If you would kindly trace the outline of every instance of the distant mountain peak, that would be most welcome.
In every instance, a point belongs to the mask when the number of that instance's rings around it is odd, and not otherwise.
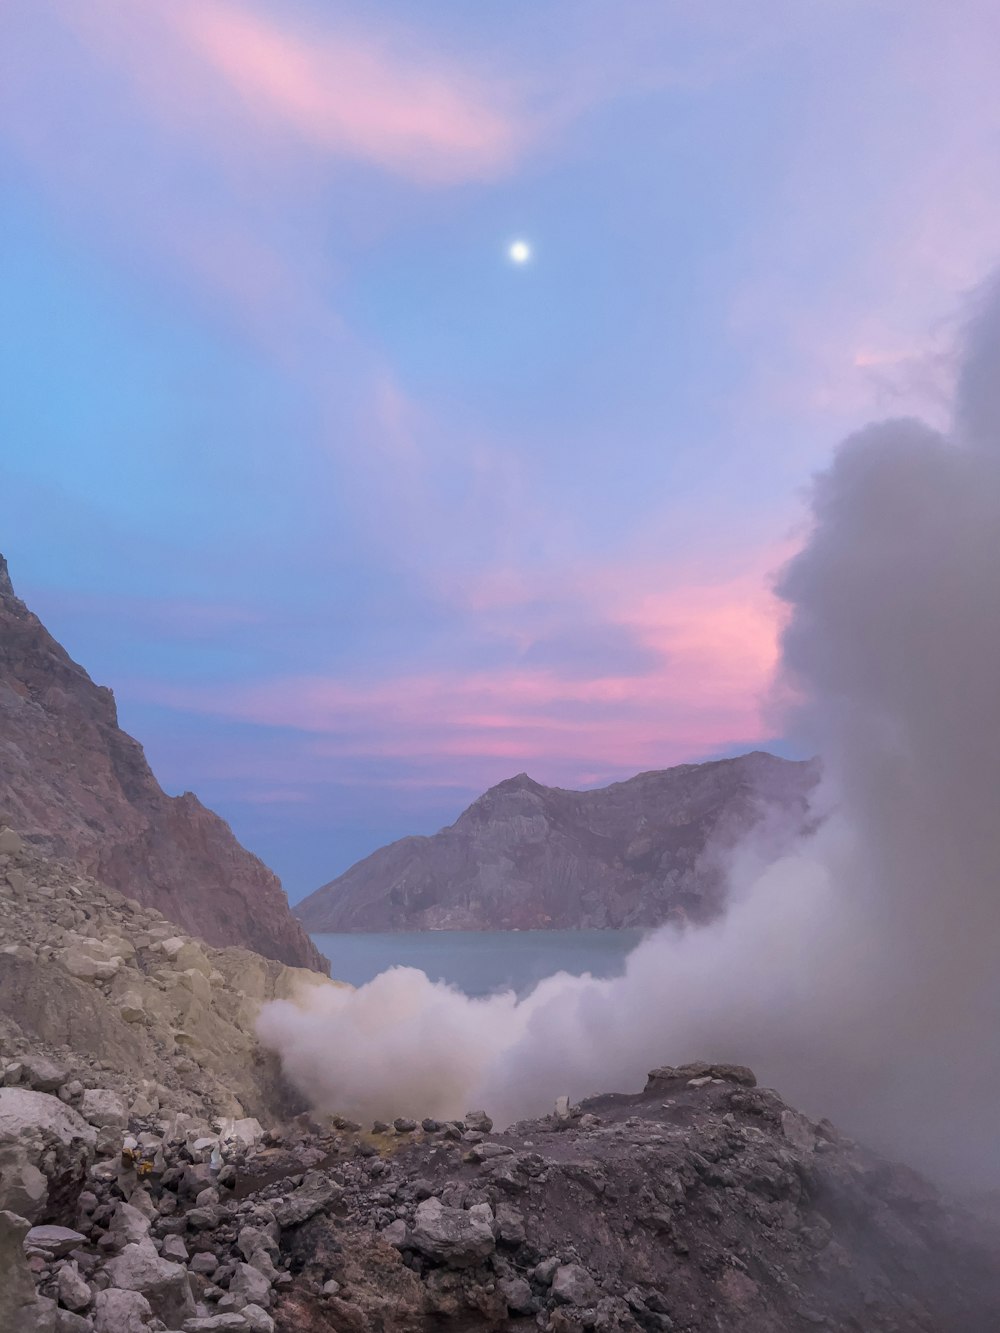
[[[579,791],[544,786],[522,772],[495,785],[474,800],[452,825],[429,838],[402,840],[375,852],[299,904],[296,914],[313,931],[471,930],[651,926],[670,920],[708,920],[722,908],[726,887],[721,858],[705,853],[734,843],[757,825],[774,827],[776,840],[802,827],[818,770],[813,761],[795,762],[757,751],[734,757],[649,771],[598,789]]]
[[[16,594],[10,576],[7,561],[4,556],[0,553],[0,598],[7,598],[16,599]]]

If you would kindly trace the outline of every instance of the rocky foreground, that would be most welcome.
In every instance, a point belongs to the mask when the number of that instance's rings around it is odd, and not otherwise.
[[[0,827],[0,1333],[322,1333],[470,1333],[474,1330],[754,1333],[819,1329],[857,1333],[984,1333],[997,1330],[1000,1305],[1000,1230],[946,1201],[911,1171],[887,1163],[794,1111],[739,1066],[697,1066],[653,1071],[642,1094],[603,1097],[497,1133],[484,1111],[447,1123],[400,1118],[390,1125],[311,1119],[253,1036],[260,1003],[333,982],[238,949],[212,949],[141,904],[32,849],[12,830]]]
[[[208,1121],[170,1111],[142,1092],[133,1101],[36,1055],[5,1060],[0,1091],[0,1150],[28,1153],[37,1169],[33,1188],[0,1199],[0,1327],[7,1333],[135,1333],[166,1329],[194,1333],[430,1333],[434,1330],[650,1331],[760,1333],[821,1329],[859,1333],[984,1333],[997,1327],[1000,1285],[996,1237],[945,1202],[919,1178],[858,1148],[827,1124],[807,1121],[738,1066],[656,1069],[640,1095],[603,1097],[497,1134],[483,1111],[449,1123],[404,1120],[364,1128],[338,1118],[318,1125],[304,1115],[266,1133],[254,1119]]]

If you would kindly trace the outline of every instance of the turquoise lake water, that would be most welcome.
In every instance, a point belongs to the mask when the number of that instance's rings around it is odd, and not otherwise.
[[[433,931],[398,934],[317,934],[312,937],[318,948],[330,959],[332,977],[358,986],[393,965],[412,966],[425,972],[433,980],[444,980],[471,996],[482,996],[501,989],[513,989],[522,995],[545,977],[561,971],[576,975],[587,973],[604,978],[623,974],[625,957],[643,937],[643,930],[610,930],[490,932]]]

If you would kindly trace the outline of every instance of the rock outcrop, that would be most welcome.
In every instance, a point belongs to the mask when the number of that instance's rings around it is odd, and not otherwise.
[[[337,984],[311,970],[290,967],[242,949],[215,949],[184,933],[155,910],[83,876],[75,867],[42,857],[0,825],[0,1057],[4,1057],[0,1088],[0,1165],[5,1179],[0,1205],[35,1219],[51,1202],[36,1167],[44,1155],[65,1175],[61,1142],[73,1153],[73,1127],[85,1123],[83,1138],[120,1131],[136,1099],[200,1115],[276,1117],[295,1104],[273,1056],[259,1047],[254,1030],[260,1005],[273,999],[293,998],[311,987]],[[17,1184],[17,1196],[5,1197],[7,1183]],[[25,1151],[38,1140],[39,1152],[25,1159]],[[23,1130],[4,1131],[19,1118]]]
[[[91,681],[13,591],[4,559],[0,556],[0,818],[50,855],[71,859],[86,873],[154,908],[185,931],[215,946],[237,945],[291,965],[328,971],[328,965],[292,916],[279,880],[236,840],[228,826],[190,793],[174,798],[163,793],[147,763],[141,746],[119,728],[113,693]]]
[[[11,1311],[13,1328],[52,1333],[284,1333],[645,1333],[801,1333],[994,1333],[1000,1300],[997,1228],[944,1198],[918,1176],[862,1150],[829,1125],[802,1117],[740,1066],[690,1065],[653,1070],[643,1094],[604,1096],[498,1133],[482,1111],[445,1123],[404,1118],[370,1132],[339,1117],[315,1124],[307,1116],[242,1141],[215,1127],[137,1107],[101,1148],[61,1224],[35,1226],[0,1211],[0,1318]]]
[[[545,787],[522,774],[488,790],[451,826],[430,837],[408,837],[379,850],[306,898],[295,910],[310,931],[387,931],[429,929],[514,929],[651,926],[682,917],[702,922],[718,913],[723,897],[722,855],[755,826],[778,850],[784,837],[801,829],[818,772],[815,762],[794,762],[756,751],[739,757],[645,773],[602,789],[581,792]]]

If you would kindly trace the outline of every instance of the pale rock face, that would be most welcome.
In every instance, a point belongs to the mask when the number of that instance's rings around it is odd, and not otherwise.
[[[0,1205],[27,1205],[29,1220],[40,1218],[49,1205],[76,1198],[94,1154],[97,1133],[77,1112],[53,1095],[19,1087],[0,1087]]]
[[[276,1057],[262,1054],[254,1031],[261,1005],[273,999],[293,999],[311,987],[337,984],[311,971],[291,968],[240,949],[215,950],[181,935],[155,912],[24,847],[16,856],[16,868],[23,884],[9,914],[0,903],[4,937],[11,941],[0,950],[0,1023],[13,1022],[35,1047],[28,1055],[0,1061],[0,1086],[57,1089],[62,1101],[83,1106],[108,1152],[113,1150],[131,1104],[139,1117],[160,1109],[156,1095],[135,1097],[136,1083],[147,1083],[150,1050],[185,1087],[197,1067],[204,1116],[225,1118],[236,1145],[258,1141],[263,1132],[258,1116],[274,1117],[296,1109],[280,1076]],[[0,1155],[8,1164],[2,1187],[9,1206],[37,1221],[45,1189],[22,1155],[0,1146]],[[83,1062],[97,1060],[133,1079],[123,1104],[117,1086],[111,1096],[71,1078],[65,1063],[39,1054],[39,1049],[73,1050]],[[93,961],[103,948],[110,953],[114,975],[103,981],[69,964],[77,955]],[[170,959],[158,948],[163,939],[179,942]],[[12,1157],[17,1157],[18,1193],[13,1190]],[[215,1136],[213,1126],[204,1118],[202,1133]]]

